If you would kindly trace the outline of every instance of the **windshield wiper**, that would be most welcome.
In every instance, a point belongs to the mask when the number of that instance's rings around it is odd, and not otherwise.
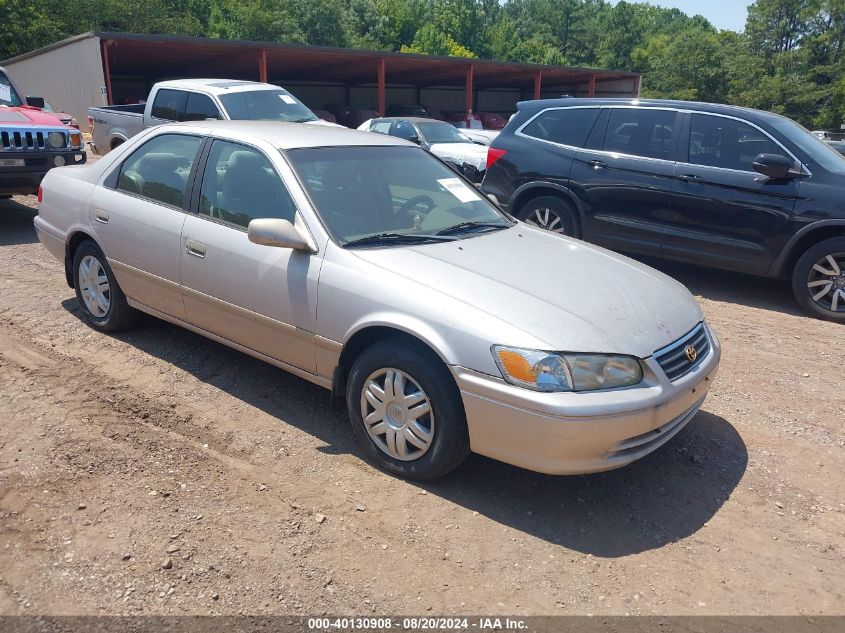
[[[396,243],[405,244],[410,244],[430,242],[437,242],[454,241],[454,238],[436,235],[416,234],[408,234],[389,232],[377,234],[356,239],[343,243],[344,247],[364,245],[376,245]]]
[[[437,232],[436,235],[440,236],[445,235],[453,235],[463,233],[475,229],[500,229],[509,228],[511,224],[505,224],[489,222],[471,221],[466,221],[450,227],[448,227]]]
[[[305,118],[294,119],[287,122],[302,123],[309,122],[319,120],[319,118],[317,117],[303,117]]]

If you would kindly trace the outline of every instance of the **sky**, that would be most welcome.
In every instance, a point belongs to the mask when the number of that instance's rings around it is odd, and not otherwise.
[[[701,15],[708,19],[716,28],[738,31],[744,30],[747,13],[747,7],[752,4],[752,0],[644,0],[651,4],[671,8],[677,8],[690,15]],[[614,5],[619,0],[610,0]]]

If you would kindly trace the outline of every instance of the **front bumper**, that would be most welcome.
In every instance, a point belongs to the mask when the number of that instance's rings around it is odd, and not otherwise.
[[[710,353],[696,368],[674,382],[669,381],[653,357],[645,360],[645,381],[636,387],[616,390],[574,393],[538,393],[510,385],[501,379],[458,367],[451,368],[461,392],[466,413],[472,451],[528,470],[557,475],[590,473],[622,467],[647,455],[666,443],[693,418],[701,406],[717,373],[721,351],[715,335],[708,329],[712,347]]]
[[[46,173],[55,166],[82,164],[88,159],[84,150],[64,151],[52,151],[42,150],[29,152],[25,151],[16,151],[0,152],[0,195],[17,194],[23,195],[36,193],[41,181]],[[23,161],[23,165],[4,165],[4,161]]]

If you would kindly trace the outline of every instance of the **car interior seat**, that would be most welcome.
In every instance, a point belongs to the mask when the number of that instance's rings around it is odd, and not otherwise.
[[[143,196],[181,207],[183,202],[185,187],[185,179],[179,172],[179,160],[176,155],[168,153],[148,153],[141,157],[136,164],[135,170],[140,177],[139,187]]]
[[[246,227],[250,220],[256,218],[279,218],[294,221],[295,211],[292,201],[282,199],[280,182],[268,169],[267,160],[252,151],[234,151],[229,155],[228,166],[220,181],[220,191],[217,196],[216,204],[212,206],[212,216]]]
[[[357,164],[349,163],[333,162],[326,167],[322,177],[322,188],[318,197],[318,204],[324,213],[333,217],[333,223],[339,227],[339,231],[348,236],[384,231],[386,218],[380,216],[384,204],[379,204],[378,195],[366,184]]]

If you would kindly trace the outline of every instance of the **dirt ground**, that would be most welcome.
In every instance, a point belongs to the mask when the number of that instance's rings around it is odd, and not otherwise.
[[[801,316],[781,283],[650,261],[684,282],[695,293],[724,347],[722,370],[702,412],[668,445],[635,465],[607,474],[562,478],[535,474],[476,456],[440,483],[418,485],[389,477],[363,462],[343,414],[331,409],[327,393],[286,373],[169,324],[150,319],[132,331],[109,337],[85,326],[60,266],[38,242],[32,227],[34,197],[0,202],[0,614],[280,614],[845,614],[845,436],[842,425],[845,414],[845,327]]]

